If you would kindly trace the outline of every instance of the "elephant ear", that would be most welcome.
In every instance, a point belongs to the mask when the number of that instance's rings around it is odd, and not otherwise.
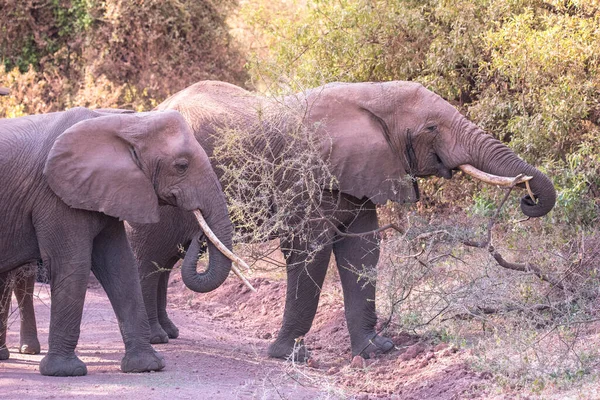
[[[316,127],[322,140],[322,148],[330,160],[332,171],[338,180],[338,190],[358,198],[368,198],[376,204],[384,204],[389,200],[402,203],[407,202],[414,202],[418,200],[418,190],[415,182],[408,174],[406,157],[394,139],[382,118],[372,111],[370,105],[359,101],[365,94],[357,89],[357,84],[330,84],[308,95],[308,117],[309,123]]]
[[[127,114],[100,112],[97,117],[78,122],[63,132],[56,140],[48,156],[45,166],[44,173],[51,188],[69,207],[100,212],[124,220],[140,223],[153,223],[159,221],[158,199],[151,181],[142,170],[138,156],[140,152],[134,143],[140,141],[140,135],[146,131],[148,124],[145,120],[146,116],[135,114]]]

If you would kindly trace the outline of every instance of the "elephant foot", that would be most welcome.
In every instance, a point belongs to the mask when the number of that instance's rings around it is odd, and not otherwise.
[[[87,374],[87,369],[85,365],[77,356],[73,354],[67,357],[49,353],[41,360],[39,369],[41,374],[47,376],[83,376]]]
[[[394,348],[394,344],[391,339],[378,335],[377,336],[374,332],[365,337],[365,338],[360,344],[356,346],[352,346],[352,356],[360,355],[364,358],[368,359],[371,354],[380,354],[388,352]]]
[[[37,338],[32,338],[34,339],[29,339],[21,340],[21,343],[19,348],[19,352],[22,354],[39,354],[41,350],[41,347],[39,342]]]
[[[131,352],[126,352],[125,356],[122,360],[121,365],[121,371],[128,373],[136,373],[162,370],[165,366],[164,357],[160,354],[152,349],[148,352],[140,353],[139,351],[135,353]]]
[[[311,355],[305,345],[304,340],[300,338],[296,339],[286,340],[278,338],[275,342],[270,345],[268,349],[268,355],[271,357],[285,359],[294,362],[306,362]]]
[[[150,340],[150,344],[161,344],[168,343],[169,341],[169,336],[161,326],[157,324],[153,324],[151,327]]]
[[[168,338],[173,339],[178,338],[179,334],[179,330],[171,320],[167,317],[165,320],[161,320],[160,323],[161,326],[164,331],[168,336]]]
[[[0,360],[4,360],[9,359],[10,355],[8,348],[4,345],[2,346],[0,346]]]

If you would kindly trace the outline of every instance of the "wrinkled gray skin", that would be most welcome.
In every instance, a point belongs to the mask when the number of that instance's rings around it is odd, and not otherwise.
[[[122,220],[151,224],[159,221],[159,204],[174,206],[186,210],[201,210],[208,223],[225,243],[231,243],[232,230],[223,193],[206,154],[179,113],[172,111],[135,114],[121,110],[92,110],[77,108],[65,112],[0,120],[0,188],[0,295],[0,359],[9,358],[5,340],[10,294],[7,282],[12,270],[41,259],[51,272],[51,314],[48,354],[41,360],[40,371],[43,375],[66,376],[86,375],[86,366],[75,354],[88,278],[91,270],[104,288],[115,311],[125,346],[121,369],[125,372],[140,372],[164,369],[164,360],[149,344],[149,328],[134,258]],[[34,275],[16,288],[17,300],[22,293],[32,293]],[[22,342],[35,336],[35,319],[24,329],[30,333],[22,336]],[[231,263],[227,260],[214,268],[229,272]],[[32,306],[22,314],[33,314]]]
[[[21,274],[14,286],[14,291],[18,306],[20,315],[20,339],[19,352],[26,354],[39,354],[41,349],[37,334],[37,328],[33,303],[33,292],[35,281],[35,275],[31,274]],[[0,332],[0,360],[8,358],[9,355],[5,345],[6,335],[5,329]],[[4,317],[2,312],[8,312],[8,303],[5,303],[10,300],[10,296],[4,296],[4,303],[0,303],[0,318]],[[8,88],[0,87],[0,96],[9,95],[10,91]],[[0,321],[0,329],[2,326],[2,321]],[[2,297],[2,292],[0,292],[0,297]]]
[[[418,189],[413,177],[438,176],[451,179],[453,169],[466,162],[486,172],[510,178],[522,173],[533,176],[530,187],[538,199],[537,204],[527,196],[521,200],[522,211],[528,216],[541,217],[554,207],[556,194],[551,180],[519,158],[507,147],[475,126],[446,101],[417,83],[406,82],[330,84],[284,99],[285,105],[305,108],[307,124],[316,128],[320,138],[323,157],[330,159],[332,169],[339,181],[336,191],[325,191],[322,212],[331,222],[315,222],[310,231],[308,241],[296,240],[290,243],[283,235],[281,246],[287,261],[287,292],[283,323],[276,340],[269,348],[269,356],[285,358],[292,354],[295,340],[309,332],[318,304],[320,292],[332,251],[336,261],[344,294],[345,311],[353,355],[385,352],[393,347],[392,341],[376,334],[375,285],[357,277],[353,270],[372,277],[379,258],[379,245],[376,233],[353,238],[343,234],[367,232],[378,228],[376,205],[387,201],[412,202],[418,200]],[[178,209],[161,209],[161,223],[148,226],[136,226],[129,237],[139,261],[144,299],[151,325],[153,342],[165,342],[179,334],[166,315],[166,293],[169,271],[177,259],[177,243],[188,243],[198,232],[190,214]],[[230,127],[235,120],[241,129],[257,118],[257,109],[267,110],[266,100],[232,85],[216,82],[198,82],[168,99],[157,108],[179,110],[192,128],[197,139],[211,157],[213,146],[210,139],[218,126]],[[323,246],[311,260],[302,249],[317,247]],[[157,274],[152,260],[168,270]],[[308,355],[302,346],[296,356],[301,359]],[[199,251],[195,239],[187,253]],[[184,260],[183,270],[191,268]],[[215,169],[220,177],[218,164]]]

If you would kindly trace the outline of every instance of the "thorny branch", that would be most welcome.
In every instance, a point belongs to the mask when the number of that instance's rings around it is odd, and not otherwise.
[[[548,275],[543,273],[540,268],[530,263],[521,264],[508,262],[501,254],[499,254],[491,243],[492,229],[501,210],[515,186],[514,184],[509,186],[504,197],[497,208],[494,214],[488,223],[487,230],[486,240],[482,241],[477,241],[463,240],[462,243],[467,246],[481,248],[487,247],[488,251],[500,266],[507,269],[523,272],[532,273],[542,280],[548,282],[553,286],[562,290],[566,289],[560,282]],[[520,175],[514,178],[516,183],[520,177]]]

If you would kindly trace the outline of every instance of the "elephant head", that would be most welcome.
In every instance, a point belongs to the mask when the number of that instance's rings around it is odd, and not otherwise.
[[[383,204],[388,200],[400,202],[415,202],[419,196],[415,178],[435,175],[446,178],[452,178],[452,171],[466,164],[492,175],[503,177],[514,177],[520,174],[531,176],[530,187],[535,199],[527,195],[521,199],[521,208],[524,214],[531,217],[539,217],[548,213],[555,205],[556,193],[552,183],[544,174],[522,160],[505,145],[483,131],[461,114],[449,103],[420,84],[411,82],[392,81],[383,83],[335,83],[316,88],[286,101],[300,101],[307,109],[307,120],[312,127],[321,133],[323,154],[330,159],[334,175],[338,178],[338,189],[359,198],[369,198],[377,204]]]
[[[134,223],[155,223],[159,221],[159,204],[175,206],[188,211],[200,210],[217,237],[226,247],[231,247],[233,229],[229,218],[225,197],[205,151],[195,139],[189,127],[181,115],[175,111],[139,113],[126,113],[113,110],[98,110],[95,117],[79,122],[68,129],[56,139],[47,159],[44,172],[50,187],[65,203],[74,208],[97,211]],[[210,253],[210,264],[203,278],[204,285],[217,288],[228,275],[231,268],[231,261],[217,250]]]

